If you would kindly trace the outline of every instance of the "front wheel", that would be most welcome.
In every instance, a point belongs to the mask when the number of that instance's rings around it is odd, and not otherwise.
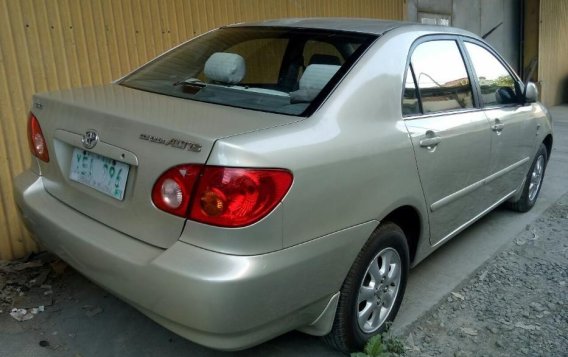
[[[396,224],[388,222],[380,225],[358,255],[343,284],[332,331],[324,338],[328,344],[341,351],[346,352],[362,349],[367,341],[374,335],[384,332],[388,324],[393,321],[401,304],[406,285],[409,266],[409,257],[408,246],[404,232]]]
[[[544,144],[541,144],[529,171],[527,175],[521,196],[517,201],[509,203],[509,207],[514,210],[520,212],[527,212],[534,206],[540,192],[548,159],[548,153]]]

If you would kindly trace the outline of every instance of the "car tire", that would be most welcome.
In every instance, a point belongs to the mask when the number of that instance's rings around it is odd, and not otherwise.
[[[517,201],[508,203],[509,208],[515,211],[522,212],[528,212],[535,204],[541,189],[546,167],[548,160],[548,153],[544,144],[541,144],[533,162],[527,175],[521,196]]]
[[[400,306],[405,291],[409,267],[409,251],[405,234],[399,226],[390,222],[385,222],[379,226],[359,253],[342,286],[333,326],[331,332],[324,337],[325,341],[334,348],[346,353],[362,350],[365,344],[372,336],[384,332],[394,319]]]

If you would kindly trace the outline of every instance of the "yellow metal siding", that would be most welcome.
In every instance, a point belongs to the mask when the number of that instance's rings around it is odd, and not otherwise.
[[[538,77],[541,82],[541,100],[547,105],[556,105],[561,103],[567,99],[568,93],[568,1],[562,0],[540,0],[539,53]]]
[[[32,94],[36,92],[107,83],[122,76],[164,51],[196,35],[224,24],[265,19],[287,17],[331,16],[404,19],[406,8],[406,0],[159,0],[0,0],[0,194],[0,259],[12,259],[37,249],[19,219],[12,196],[13,178],[31,163],[26,136],[27,115]]]
[[[522,49],[523,53],[523,62],[522,66],[524,70],[524,75],[527,75],[533,60],[538,60],[539,29],[540,0],[525,0],[524,17],[524,44]],[[530,80],[536,82],[538,79],[538,70],[534,71]]]

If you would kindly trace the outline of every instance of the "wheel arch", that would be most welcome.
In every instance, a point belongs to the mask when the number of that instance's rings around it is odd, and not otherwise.
[[[551,134],[549,134],[544,138],[543,143],[547,150],[548,159],[550,159],[550,157],[552,149],[553,142],[553,138]]]
[[[412,265],[416,256],[419,240],[422,233],[423,227],[421,220],[421,216],[418,210],[414,206],[406,205],[395,209],[386,215],[380,222],[391,222],[399,226],[404,232],[408,244],[410,257],[410,264]]]

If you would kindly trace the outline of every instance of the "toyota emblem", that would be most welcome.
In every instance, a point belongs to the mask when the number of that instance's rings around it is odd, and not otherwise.
[[[89,130],[83,135],[82,140],[82,142],[83,146],[87,149],[91,149],[96,146],[97,142],[98,144],[99,138],[97,132],[93,130]]]

